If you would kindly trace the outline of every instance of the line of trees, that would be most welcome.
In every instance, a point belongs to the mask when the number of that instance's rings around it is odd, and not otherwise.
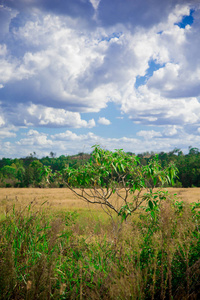
[[[35,152],[24,158],[16,159],[4,158],[0,159],[0,187],[61,187],[65,186],[66,173],[69,166],[70,167],[75,169],[85,164],[91,160],[91,154],[81,153],[71,156],[67,156],[63,155],[56,157],[55,153],[51,152],[50,155],[39,159]],[[172,151],[168,153],[162,152],[158,153],[158,158],[162,167],[166,167],[172,161],[178,169],[178,178],[176,179],[175,186],[180,187],[200,187],[200,152],[198,148],[193,147],[189,147],[188,153],[184,154],[181,150],[176,148]],[[136,156],[140,158],[140,164],[147,165],[154,156],[154,153],[145,152]],[[133,152],[127,152],[131,156],[135,155]]]

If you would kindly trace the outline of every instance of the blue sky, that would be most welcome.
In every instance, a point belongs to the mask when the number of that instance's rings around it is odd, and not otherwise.
[[[51,0],[0,0],[0,157],[24,157],[35,151],[39,157],[48,155],[52,151],[59,155],[69,155],[84,151],[91,152],[91,145],[99,144],[103,147],[112,150],[121,148],[136,153],[150,151],[159,152],[163,151],[168,152],[178,147],[186,153],[189,146],[200,147],[200,2],[193,0],[161,0],[65,0],[61,1]]]

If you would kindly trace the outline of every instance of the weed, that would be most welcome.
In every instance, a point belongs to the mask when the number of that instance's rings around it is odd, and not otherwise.
[[[200,222],[199,203],[190,204],[173,198],[169,194],[165,194],[165,200],[158,203],[156,198],[134,216],[130,217],[126,222],[121,223],[120,218],[109,218],[97,211],[79,209],[78,212],[56,210],[46,202],[40,207],[34,203],[24,207],[16,200],[16,205],[9,208],[0,223],[0,299],[105,299],[194,299],[199,297],[200,259]]]

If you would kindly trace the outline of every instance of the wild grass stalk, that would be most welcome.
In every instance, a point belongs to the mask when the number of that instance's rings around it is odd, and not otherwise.
[[[47,208],[46,202],[41,208],[34,208],[33,203],[25,208],[13,207],[0,222],[0,299],[103,299],[194,299],[199,297],[200,259],[200,220],[199,205],[188,205],[169,198],[160,203],[156,213],[152,215],[150,211],[140,210],[137,216],[132,217],[122,224],[120,220],[111,220],[98,215],[84,212],[65,212],[59,213]]]

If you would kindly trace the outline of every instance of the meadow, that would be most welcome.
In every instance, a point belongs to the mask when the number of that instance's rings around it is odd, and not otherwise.
[[[198,201],[200,197],[198,188],[168,188],[169,194],[165,201],[161,202],[154,217],[143,207],[128,218],[125,222],[121,222],[121,217],[116,215],[109,216],[97,205],[87,203],[80,199],[68,189],[64,188],[57,189],[23,188],[0,188],[0,299],[199,299],[200,271],[200,217]],[[114,194],[112,201],[119,201]]]

